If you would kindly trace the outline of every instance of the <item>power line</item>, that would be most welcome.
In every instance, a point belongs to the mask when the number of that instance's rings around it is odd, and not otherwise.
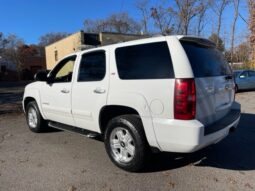
[[[239,16],[248,26],[249,24],[243,16],[239,13]]]

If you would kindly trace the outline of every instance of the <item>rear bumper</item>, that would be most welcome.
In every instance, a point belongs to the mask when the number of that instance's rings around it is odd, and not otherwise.
[[[186,153],[190,153],[201,149],[205,147],[218,142],[224,138],[228,135],[231,128],[236,128],[239,122],[240,118],[240,105],[238,104],[231,110],[227,116],[210,126],[205,127],[204,125],[197,120],[190,120],[186,121],[182,120],[166,119],[155,119],[153,120],[155,132],[157,140],[159,146],[161,151],[172,152]],[[205,129],[209,128],[209,130]]]

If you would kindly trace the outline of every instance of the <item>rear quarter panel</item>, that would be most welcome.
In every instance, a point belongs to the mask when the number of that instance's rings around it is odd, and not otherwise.
[[[131,107],[137,110],[142,119],[145,130],[146,135],[149,142],[151,146],[157,146],[157,141],[156,141],[153,123],[153,119],[173,119],[173,104],[175,79],[169,79],[125,80],[120,79],[118,74],[115,57],[115,49],[119,47],[155,42],[159,42],[163,41],[167,42],[172,59],[175,76],[179,78],[192,78],[193,76],[192,70],[190,68],[188,60],[184,51],[177,37],[160,37],[158,38],[151,39],[147,39],[138,42],[134,41],[119,45],[114,45],[110,50],[110,58],[111,62],[110,69],[110,84],[108,97],[107,101],[107,105],[122,105],[126,106]]]

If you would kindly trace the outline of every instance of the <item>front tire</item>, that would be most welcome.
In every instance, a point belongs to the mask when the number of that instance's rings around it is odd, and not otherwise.
[[[43,119],[41,115],[38,107],[36,102],[34,101],[32,101],[28,103],[26,107],[26,118],[29,129],[33,132],[38,133],[43,132],[46,128],[47,125],[45,120]]]
[[[113,163],[120,168],[129,171],[133,172],[140,171],[144,167],[146,160],[146,156],[149,152],[148,145],[143,128],[142,122],[139,116],[133,115],[123,115],[112,119],[108,124],[106,130],[104,139],[106,151],[110,158]]]

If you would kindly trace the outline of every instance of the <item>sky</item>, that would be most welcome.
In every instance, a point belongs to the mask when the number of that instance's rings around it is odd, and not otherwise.
[[[128,12],[133,18],[137,19],[141,18],[139,12],[135,7],[135,0],[0,0],[0,32],[5,33],[3,35],[14,34],[23,39],[28,44],[37,44],[40,36],[50,32],[64,32],[71,33],[79,31],[83,28],[83,21],[86,19],[101,19],[117,12]],[[231,25],[233,18],[233,11],[231,7],[228,7],[223,17],[223,25],[222,34],[225,38],[229,39]],[[243,41],[245,36],[247,35],[247,24],[239,18],[237,24],[237,41]],[[212,13],[213,12],[207,12],[208,23],[206,23],[205,36],[215,29],[216,20]],[[248,13],[245,0],[241,0],[240,11],[241,15],[247,19],[248,17]],[[153,5],[157,0],[151,0]],[[171,3],[171,0],[167,1]]]

